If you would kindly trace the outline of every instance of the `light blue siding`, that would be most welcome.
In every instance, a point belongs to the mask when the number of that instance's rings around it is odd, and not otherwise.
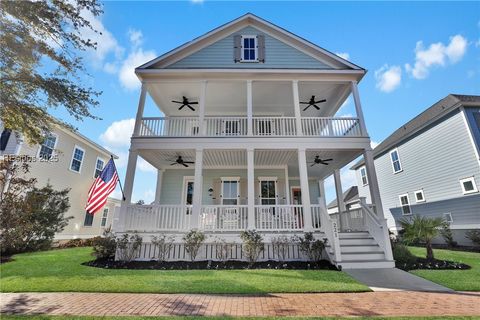
[[[463,178],[474,176],[477,187],[480,187],[480,164],[476,157],[462,113],[458,109],[452,113],[398,146],[398,150],[403,170],[394,175],[389,153],[384,154],[375,159],[375,163],[384,211],[389,221],[389,226],[395,225],[392,213],[400,210],[399,195],[408,193],[411,206],[416,204],[414,192],[418,190],[423,190],[426,201],[425,205],[419,203],[414,212],[418,214],[430,214],[431,210],[441,210],[441,206],[431,204],[450,200],[461,209],[456,214],[456,220],[465,223],[475,223],[480,215],[478,204],[470,195],[464,195],[459,180]],[[360,167],[357,171],[357,178],[360,196],[369,195],[368,186],[362,186],[359,171]]]
[[[170,69],[221,68],[267,68],[306,69],[332,69],[330,66],[306,54],[291,46],[252,27],[247,27],[220,40],[170,65],[165,68]],[[236,35],[265,35],[265,63],[246,63],[234,62],[234,43],[233,36]]]
[[[309,180],[309,188],[310,198],[311,204],[318,204],[318,198],[320,195],[318,181],[314,180]],[[300,185],[300,181],[298,180],[289,180],[290,185],[290,189],[293,186],[299,187]]]

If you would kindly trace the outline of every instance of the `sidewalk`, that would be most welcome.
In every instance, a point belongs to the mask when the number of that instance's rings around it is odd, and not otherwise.
[[[220,316],[409,316],[480,315],[480,292],[457,292],[453,293],[427,292],[402,292],[333,293],[297,294],[235,295],[164,294],[95,293],[2,293],[0,303],[1,313],[26,314],[111,316],[130,315],[152,316],[193,315]]]

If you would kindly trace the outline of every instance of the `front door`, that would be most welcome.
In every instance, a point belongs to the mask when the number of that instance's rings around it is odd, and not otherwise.
[[[186,179],[185,182],[184,188],[183,201],[182,203],[187,206],[186,214],[190,214],[191,212],[191,207],[189,207],[193,205],[194,182],[193,179]]]
[[[273,205],[277,204],[277,181],[272,179],[267,179],[269,180],[260,180],[260,204],[263,205]]]
[[[301,205],[302,203],[302,199],[301,188],[299,187],[292,187],[291,190],[291,194],[292,204],[295,205]],[[303,226],[303,216],[302,214],[303,208],[299,207],[294,207],[295,220],[299,227],[302,228]]]
[[[221,197],[222,201],[222,205],[239,205],[238,201],[240,196],[239,187],[239,180],[237,179],[222,179],[222,192]]]

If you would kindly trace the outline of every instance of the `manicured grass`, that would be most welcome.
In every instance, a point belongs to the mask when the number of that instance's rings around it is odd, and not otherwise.
[[[480,291],[480,253],[467,252],[461,251],[455,251],[440,249],[434,249],[434,254],[436,259],[441,259],[464,263],[471,266],[472,268],[468,270],[412,270],[411,272],[414,274],[444,286],[459,291]],[[409,247],[410,251],[417,256],[425,257],[425,248],[413,247]]]
[[[352,319],[352,317],[297,317],[219,317],[196,317],[192,316],[180,317],[103,317],[81,316],[6,316],[2,315],[2,320],[44,320],[48,319],[59,320],[96,320],[100,319],[105,320],[219,320],[223,319],[248,320],[269,320],[273,319],[290,320],[322,320],[345,319]],[[479,317],[451,316],[440,317],[435,317],[354,317],[355,320],[371,319],[382,320],[382,319],[389,320],[408,320],[423,319],[427,320],[434,319],[443,319],[448,320],[453,319],[457,319],[461,320],[465,319],[479,319]]]
[[[94,259],[91,255],[92,248],[74,248],[15,255],[13,261],[0,265],[1,278],[0,283],[0,291],[5,292],[133,292],[158,293],[270,293],[293,292],[350,292],[369,291],[368,287],[359,283],[344,272],[328,270],[193,270],[186,271],[138,270],[101,269],[81,265],[81,263]]]

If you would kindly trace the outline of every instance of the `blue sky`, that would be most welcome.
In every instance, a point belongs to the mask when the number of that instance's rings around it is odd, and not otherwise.
[[[85,52],[85,66],[90,74],[85,80],[97,90],[103,91],[99,107],[92,112],[104,120],[86,120],[78,124],[62,111],[54,111],[55,115],[72,123],[86,136],[117,153],[120,157],[118,164],[120,175],[124,175],[130,132],[138,103],[139,83],[133,73],[133,68],[247,12],[251,12],[333,52],[346,55],[349,60],[367,69],[368,73],[359,85],[361,99],[369,133],[373,141],[378,143],[407,121],[449,93],[480,94],[480,2],[276,2],[270,1],[258,2],[196,1],[157,2],[105,2],[103,16],[92,19],[93,25],[103,33],[92,37],[100,44],[97,52]],[[141,161],[137,173],[133,200],[152,201],[155,188],[155,176],[151,167]],[[342,176],[345,188],[355,182],[352,173],[344,169]],[[158,115],[152,101],[147,101],[146,115]],[[353,103],[349,101],[341,112],[354,114]],[[334,193],[330,187],[326,198],[333,199]],[[332,181],[327,181],[327,187],[332,186]]]

